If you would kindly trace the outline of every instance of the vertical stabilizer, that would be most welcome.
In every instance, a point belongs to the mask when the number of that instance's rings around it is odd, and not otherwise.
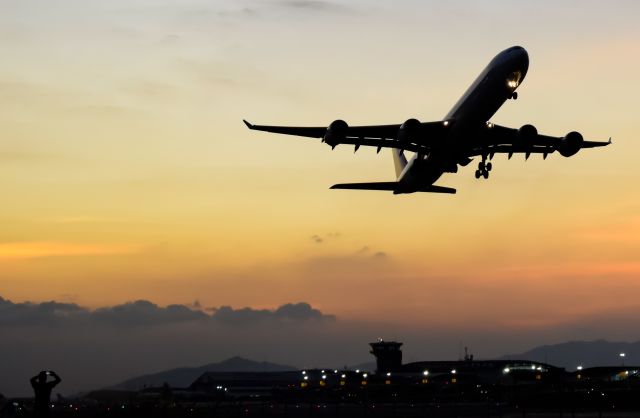
[[[400,176],[407,164],[407,160],[402,150],[398,149],[391,149],[393,156],[395,171],[396,175],[396,179],[399,179]]]

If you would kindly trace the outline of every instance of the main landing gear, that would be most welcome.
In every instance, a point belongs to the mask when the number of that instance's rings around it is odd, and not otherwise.
[[[485,178],[483,179],[488,179],[489,175],[489,173],[492,169],[492,163],[486,161],[486,157],[483,157],[482,161],[478,164],[478,168],[475,173],[475,178],[478,179],[481,177]]]

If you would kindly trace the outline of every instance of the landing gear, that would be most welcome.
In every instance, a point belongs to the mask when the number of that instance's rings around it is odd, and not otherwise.
[[[486,156],[483,156],[483,157],[482,161],[478,163],[478,168],[475,172],[475,178],[479,180],[481,176],[485,179],[488,179],[489,175],[489,173],[492,169],[492,163],[490,162],[486,162]]]
[[[518,93],[514,91],[515,92],[512,92],[510,96],[507,98],[515,100],[518,98]]]

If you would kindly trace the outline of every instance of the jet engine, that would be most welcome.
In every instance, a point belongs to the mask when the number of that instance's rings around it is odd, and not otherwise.
[[[420,123],[416,118],[412,118],[407,120],[400,126],[397,137],[398,142],[405,143],[411,140],[415,140],[419,134],[420,128]]]
[[[523,143],[530,145],[537,136],[538,132],[537,130],[533,125],[527,124],[525,125],[524,125],[518,130],[518,134]]]
[[[335,120],[329,125],[322,141],[333,147],[339,144],[345,139],[347,132],[348,128],[348,124],[343,120]]]
[[[569,133],[563,138],[561,140],[560,144],[557,149],[560,154],[564,157],[569,157],[575,155],[581,148],[582,144],[584,140],[582,135],[579,133],[574,131]]]

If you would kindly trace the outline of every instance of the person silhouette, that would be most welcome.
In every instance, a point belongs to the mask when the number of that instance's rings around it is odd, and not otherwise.
[[[50,408],[50,398],[52,389],[61,382],[60,378],[54,371],[42,371],[37,375],[32,377],[30,381],[35,393],[34,412],[34,416],[39,418],[42,417],[48,417]],[[48,376],[52,376],[54,380],[47,382],[47,381]]]

